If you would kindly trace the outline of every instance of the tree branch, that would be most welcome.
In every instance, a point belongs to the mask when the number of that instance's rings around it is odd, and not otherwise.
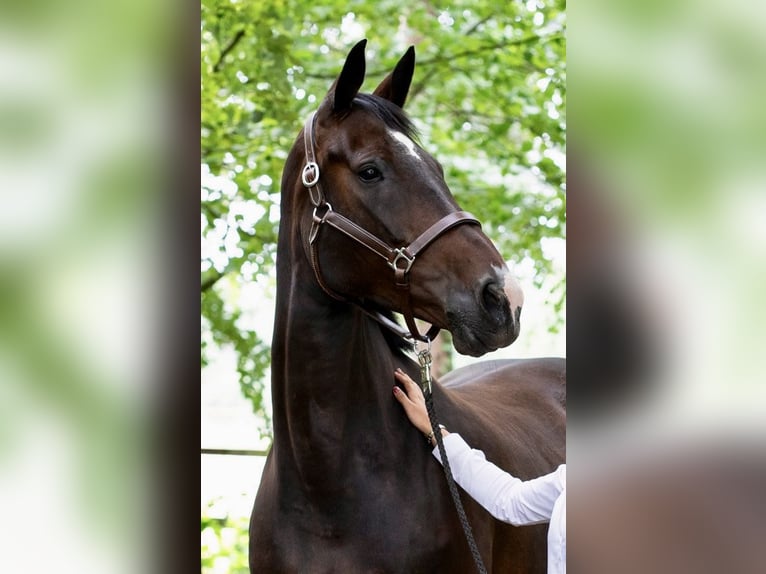
[[[206,279],[201,282],[201,293],[204,293],[213,287],[219,280],[225,276],[226,272],[217,272]]]
[[[219,71],[225,57],[230,53],[240,40],[244,37],[245,33],[244,29],[239,31],[238,31],[234,37],[229,43],[222,51],[218,60],[213,67],[212,71],[217,72]]]
[[[479,20],[470,27],[463,35],[470,35],[478,29],[478,27],[490,20],[494,17],[494,14],[491,14]]]
[[[511,46],[527,44],[536,41],[549,41],[559,39],[563,36],[559,33],[546,36],[541,36],[533,34],[522,38],[497,42],[461,52],[436,56],[432,58],[418,61],[416,65],[420,68],[448,61],[452,61],[464,57]],[[326,80],[332,80],[337,77],[337,73],[316,73],[304,72],[302,75],[308,78]],[[389,70],[373,70],[368,72],[367,76],[386,75]]]
[[[560,34],[555,34],[543,37],[533,34],[519,39],[502,41],[455,53],[436,56],[430,59],[418,61],[418,66],[422,67],[446,61],[452,61],[459,58],[464,57],[511,46],[526,44],[537,40],[546,41],[560,37]]]
[[[217,211],[207,202],[201,202],[201,209],[207,212],[208,215],[213,219],[219,219],[223,216]]]

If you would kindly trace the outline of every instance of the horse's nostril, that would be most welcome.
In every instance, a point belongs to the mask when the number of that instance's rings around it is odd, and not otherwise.
[[[502,286],[495,282],[488,282],[484,287],[482,294],[483,301],[485,308],[489,309],[503,306],[507,299],[502,287]]]

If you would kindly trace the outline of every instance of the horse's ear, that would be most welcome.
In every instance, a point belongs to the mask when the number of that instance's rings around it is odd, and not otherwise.
[[[392,72],[387,76],[375,90],[373,94],[379,96],[388,100],[400,107],[403,107],[407,97],[414,71],[415,61],[415,53],[414,46],[410,46],[409,48],[399,61]]]
[[[367,40],[363,39],[352,48],[347,57],[342,70],[334,85],[331,89],[331,96],[333,99],[333,112],[339,112],[349,109],[353,99],[357,94],[363,82],[365,74],[365,48]]]

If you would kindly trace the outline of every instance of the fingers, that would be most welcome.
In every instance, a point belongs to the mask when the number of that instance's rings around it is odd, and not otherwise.
[[[422,392],[417,384],[402,370],[398,368],[394,374],[396,379],[403,385],[408,396],[413,399],[417,396],[422,396]]]
[[[412,402],[409,398],[406,393],[396,386],[394,386],[393,391],[395,397],[405,408],[412,404]]]
[[[404,372],[401,368],[397,368],[394,374],[396,378],[406,386],[415,384],[413,380],[409,376],[408,374]]]
[[[397,368],[394,374],[396,379],[404,387],[404,391],[397,386],[394,386],[393,393],[398,402],[402,405],[407,416],[410,421],[417,429],[426,434],[430,431],[430,421],[428,416],[424,397],[420,388],[405,372]]]

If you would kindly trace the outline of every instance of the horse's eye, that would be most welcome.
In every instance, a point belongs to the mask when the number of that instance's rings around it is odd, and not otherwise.
[[[358,172],[358,175],[362,181],[367,182],[371,182],[376,181],[382,178],[381,172],[374,166],[368,165]]]

